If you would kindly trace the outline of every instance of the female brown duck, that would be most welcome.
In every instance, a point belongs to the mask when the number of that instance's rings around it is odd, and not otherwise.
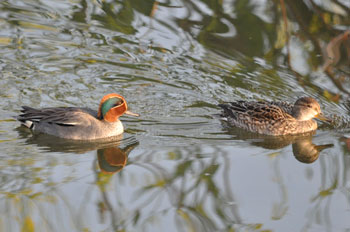
[[[315,117],[325,121],[330,121],[322,115],[320,106],[314,98],[308,97],[301,97],[296,101],[294,105],[284,102],[264,102],[240,101],[227,103],[218,105],[223,109],[222,118],[232,125],[238,127],[257,133],[276,136],[281,135],[296,134],[309,132],[317,129],[317,122],[311,119],[315,118]]]

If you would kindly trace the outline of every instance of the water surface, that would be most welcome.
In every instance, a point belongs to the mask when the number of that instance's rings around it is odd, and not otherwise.
[[[289,1],[175,1],[75,1],[6,0],[0,2],[0,145],[0,197],[1,213],[0,228],[4,231],[146,231],[348,231],[350,227],[349,217],[350,201],[350,148],[348,123],[349,119],[349,41],[343,35],[350,26],[349,16],[350,8],[346,1],[330,1],[329,7],[314,0],[309,3]],[[57,106],[76,106],[97,108],[101,97],[110,92],[117,92],[125,97],[131,110],[140,114],[141,118],[121,117],[126,130],[121,141],[89,144],[62,141],[49,136],[32,134],[13,119],[23,104],[34,107]],[[293,102],[300,96],[311,96],[317,98],[325,114],[334,119],[332,126],[319,121],[320,129],[308,135],[279,138],[259,136],[229,127],[219,119],[219,103],[237,100],[281,100]],[[288,15],[283,16],[284,6]]]

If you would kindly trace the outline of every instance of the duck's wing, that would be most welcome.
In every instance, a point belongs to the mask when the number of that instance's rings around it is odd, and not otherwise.
[[[23,125],[32,128],[35,123],[45,123],[56,124],[62,126],[73,126],[80,125],[86,122],[86,120],[81,120],[88,118],[95,118],[94,114],[98,114],[92,110],[88,109],[72,107],[57,107],[37,109],[25,106],[23,106],[21,111],[22,113],[17,118]]]
[[[282,119],[289,118],[288,113],[283,110],[283,108],[276,104],[272,104],[265,102],[258,102],[236,101],[238,102],[232,102],[218,105],[223,109],[223,114],[220,116],[230,118],[236,120],[241,120],[245,118],[249,118],[250,120],[265,121],[273,120],[277,121]]]

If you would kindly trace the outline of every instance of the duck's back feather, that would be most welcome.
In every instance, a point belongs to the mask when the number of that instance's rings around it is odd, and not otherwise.
[[[84,123],[85,120],[81,120],[81,118],[88,118],[92,117],[96,119],[97,115],[97,112],[87,108],[65,107],[56,107],[37,109],[25,106],[22,106],[21,114],[17,118],[20,122],[24,123],[29,121],[35,123],[46,123],[57,124],[63,126],[75,126]]]

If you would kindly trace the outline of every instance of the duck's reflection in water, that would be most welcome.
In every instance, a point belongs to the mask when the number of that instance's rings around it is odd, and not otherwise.
[[[250,132],[239,128],[235,128],[230,126],[223,122],[223,125],[227,132],[229,134],[233,136],[235,140],[244,140],[249,141],[252,145],[269,149],[280,149],[289,145],[292,144],[293,154],[297,160],[303,163],[311,163],[318,159],[319,155],[321,151],[327,148],[333,147],[333,144],[316,145],[312,142],[312,138],[316,132],[314,131],[307,133],[295,135],[275,136],[263,135],[255,133]]]
[[[102,173],[109,174],[113,174],[120,171],[125,167],[129,153],[137,146],[138,146],[138,142],[135,142],[128,145],[123,148],[115,147],[111,147],[97,150],[98,162],[99,167]]]
[[[312,163],[316,160],[317,160],[321,151],[327,148],[333,147],[333,144],[317,145],[313,144],[312,141],[312,136],[309,136],[309,137],[298,139],[294,142],[292,146],[294,155],[297,160],[303,163]]]
[[[64,139],[49,135],[40,133],[31,133],[28,129],[21,127],[17,128],[20,138],[25,139],[25,144],[34,144],[41,148],[43,151],[54,152],[68,152],[81,154],[90,151],[96,150],[97,152],[98,164],[100,168],[101,172],[110,174],[115,173],[123,169],[126,164],[129,153],[139,144],[134,137],[130,137],[132,138],[123,139],[123,134],[112,138],[90,141],[82,141],[70,140]]]

